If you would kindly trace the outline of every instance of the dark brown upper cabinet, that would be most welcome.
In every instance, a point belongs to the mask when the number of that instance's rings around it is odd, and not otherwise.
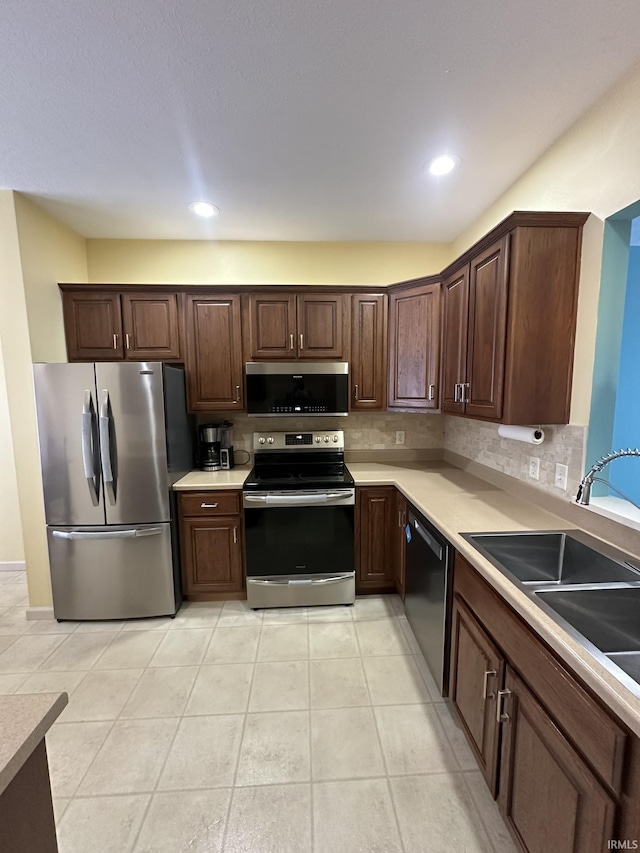
[[[443,307],[442,411],[496,422],[519,424],[568,424],[570,402],[582,225],[586,219],[586,214],[515,213],[444,271]]]
[[[201,297],[187,294],[185,302],[185,322],[187,346],[186,365],[188,407],[190,411],[225,411],[242,410],[244,406],[244,392],[241,328],[240,295],[219,294],[215,296]]]
[[[255,292],[248,295],[248,358],[252,360],[310,360],[315,359],[347,360],[349,332],[348,318],[349,308],[348,294],[336,293],[264,293]]]
[[[387,297],[383,294],[354,294],[351,298],[351,358],[350,362],[351,410],[378,410],[386,408],[386,373]]]
[[[438,281],[426,280],[421,284],[392,291],[389,297],[389,350],[388,367],[389,373],[388,408],[428,410],[439,409],[439,386],[441,310],[441,286]]]
[[[63,307],[68,357],[70,361],[110,361],[117,360],[152,361],[175,361],[181,358],[178,303],[178,294],[169,292],[153,293],[125,292],[121,293],[95,290],[63,292]]]

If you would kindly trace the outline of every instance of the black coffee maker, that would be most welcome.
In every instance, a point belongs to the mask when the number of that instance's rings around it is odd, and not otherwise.
[[[196,464],[202,470],[208,472],[213,472],[222,470],[221,457],[221,448],[220,425],[214,424],[203,424],[198,427],[198,443],[196,451]]]

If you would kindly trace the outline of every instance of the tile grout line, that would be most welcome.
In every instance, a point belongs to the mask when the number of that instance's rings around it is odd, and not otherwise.
[[[476,802],[471,789],[466,778],[466,771],[461,771],[462,783],[467,794],[468,799],[474,812],[478,818],[481,826],[484,831],[486,838],[488,842],[487,847],[487,851],[493,851],[493,843],[492,836],[482,816],[482,812]]]
[[[264,624],[263,617],[260,621],[260,627],[254,655],[253,666],[247,697],[247,701],[240,736],[238,750],[232,782],[230,790],[230,796],[225,818],[220,847],[220,853],[224,853],[227,841],[227,836],[229,825],[229,821],[235,798],[235,793],[237,788],[236,784],[249,712],[249,708],[255,675],[258,655]]]
[[[373,706],[370,688],[364,663],[362,660],[362,653],[357,631],[355,631],[357,645],[360,653],[361,664],[365,680],[366,687],[369,698],[369,706],[373,720],[383,764],[385,771],[385,781],[388,794],[391,804],[397,833],[401,850],[404,851],[404,844],[401,831],[390,782],[388,765],[381,738],[374,706]]]
[[[209,641],[203,650],[200,662],[197,666],[197,670],[193,681],[187,695],[182,714],[177,719],[177,724],[154,785],[145,808],[136,834],[129,851],[134,851],[137,844],[159,784],[163,774],[170,754],[172,750],[186,710],[194,688],[199,676],[206,653],[213,639],[214,631],[219,619],[219,612],[218,617],[211,631],[211,635]],[[153,657],[164,640],[164,637],[158,645],[154,653]],[[165,638],[170,629],[168,627],[165,633]]]

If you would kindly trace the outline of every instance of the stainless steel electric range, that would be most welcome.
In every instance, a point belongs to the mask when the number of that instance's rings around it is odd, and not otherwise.
[[[255,465],[243,485],[248,605],[252,608],[345,604],[350,606],[355,600],[354,515],[355,507],[354,481],[344,462],[344,433],[339,430],[290,433],[283,432],[254,433]]]

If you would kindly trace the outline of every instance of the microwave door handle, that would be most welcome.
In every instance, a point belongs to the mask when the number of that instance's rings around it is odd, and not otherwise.
[[[116,502],[115,487],[115,481],[112,464],[110,442],[110,423],[111,419],[109,413],[109,393],[107,389],[102,389],[101,394],[99,423],[101,459],[103,476],[105,487],[109,486],[109,499],[113,506]]]
[[[99,504],[98,485],[94,465],[93,431],[94,423],[94,412],[91,391],[87,388],[84,393],[81,422],[81,435],[82,457],[84,473],[88,486],[92,503],[95,507]]]

